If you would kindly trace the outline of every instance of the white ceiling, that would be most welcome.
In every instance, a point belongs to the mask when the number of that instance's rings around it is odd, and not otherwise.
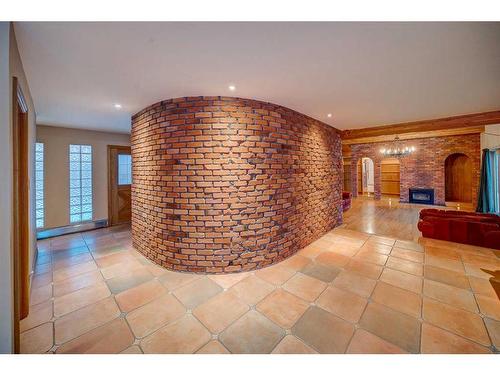
[[[130,115],[162,99],[196,95],[226,95],[258,99],[286,106],[342,129],[365,127],[500,109],[500,23],[188,23],[28,23],[15,23],[15,30],[23,63],[37,111],[38,123],[72,127],[126,132],[130,131]],[[238,89],[233,93],[227,89],[231,83]],[[122,103],[122,110],[114,109],[114,103]]]

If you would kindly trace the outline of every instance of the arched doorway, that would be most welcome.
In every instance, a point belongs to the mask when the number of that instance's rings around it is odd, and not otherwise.
[[[372,196],[374,193],[374,165],[373,160],[369,158],[364,157],[358,160],[357,170],[358,176],[358,195],[363,195]]]
[[[400,163],[399,159],[393,158],[386,158],[381,161],[381,194],[393,198],[399,198],[400,194]]]
[[[460,153],[455,153],[448,156],[445,161],[445,201],[447,202],[472,203],[472,164],[470,158],[464,154]]]

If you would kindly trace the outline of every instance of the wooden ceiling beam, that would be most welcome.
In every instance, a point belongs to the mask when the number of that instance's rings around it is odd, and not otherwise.
[[[361,144],[366,143],[389,142],[394,140],[396,134],[398,134],[400,140],[406,140],[422,138],[442,137],[447,136],[471,134],[475,134],[484,132],[485,126],[481,125],[477,126],[459,128],[455,128],[440,130],[436,130],[423,132],[401,133],[396,133],[384,135],[375,136],[363,137],[352,139],[342,139],[343,146],[344,145]]]
[[[468,134],[475,129],[482,129],[484,132],[484,126],[491,124],[500,124],[500,110],[487,112],[479,113],[436,119],[396,124],[368,128],[344,130],[341,135],[343,142],[349,144],[358,143],[377,142],[381,142],[393,139],[396,134],[402,139],[409,139],[439,136],[440,132],[447,135],[462,134]]]

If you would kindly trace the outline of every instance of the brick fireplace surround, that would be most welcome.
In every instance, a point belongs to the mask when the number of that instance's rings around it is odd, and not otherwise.
[[[416,146],[416,152],[400,159],[400,202],[409,202],[409,188],[434,188],[435,204],[440,205],[445,205],[445,161],[448,156],[455,153],[462,153],[470,158],[472,167],[472,203],[475,208],[477,200],[480,172],[480,134],[472,134],[418,139],[403,141],[404,146]],[[351,184],[353,196],[357,196],[357,161],[363,157],[370,157],[374,163],[374,197],[380,200],[381,193],[380,189],[381,165],[383,157],[379,149],[391,147],[391,143],[372,143],[368,144],[351,144]]]
[[[342,163],[340,132],[325,124],[289,109],[273,104],[247,99],[224,97],[189,97],[163,101],[150,106],[133,116],[131,138],[133,165],[132,210],[132,234],[134,247],[157,264],[172,270],[203,273],[228,273],[261,268],[285,259],[341,223]]]

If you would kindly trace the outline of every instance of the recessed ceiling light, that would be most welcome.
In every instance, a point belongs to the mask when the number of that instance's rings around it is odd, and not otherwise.
[[[332,116],[331,112],[330,114],[329,112],[327,115],[328,118],[331,118]]]
[[[115,109],[121,109],[122,107],[122,105],[118,103],[115,103],[114,106]]]
[[[230,91],[235,91],[236,89],[237,88],[233,85],[229,85],[228,87]]]

